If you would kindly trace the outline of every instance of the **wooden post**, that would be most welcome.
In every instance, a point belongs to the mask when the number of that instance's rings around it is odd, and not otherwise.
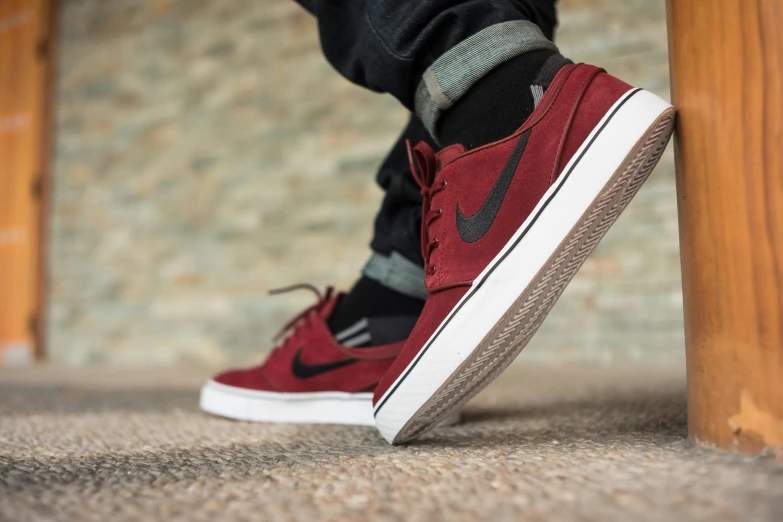
[[[667,0],[673,101],[679,111],[676,144],[681,256],[682,260],[688,376],[688,418],[690,437],[701,443],[749,453],[783,450],[783,30],[783,3],[779,0]]]
[[[0,364],[22,364],[42,354],[44,300],[44,256],[46,202],[51,134],[50,118],[51,114],[52,38],[54,31],[54,0],[0,0]]]

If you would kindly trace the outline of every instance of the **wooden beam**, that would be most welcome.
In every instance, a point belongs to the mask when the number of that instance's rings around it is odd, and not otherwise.
[[[673,101],[679,112],[676,140],[677,174],[688,374],[688,409],[689,433],[698,442],[753,454],[769,448],[783,451],[783,30],[783,3],[779,0],[668,0],[669,36]]]
[[[44,42],[49,40],[52,29],[52,0],[5,0],[0,3],[0,364],[26,361],[32,358],[39,344],[44,305],[42,252],[41,248],[45,243],[45,209],[42,203],[45,187],[51,137],[50,126],[51,66],[52,56]]]

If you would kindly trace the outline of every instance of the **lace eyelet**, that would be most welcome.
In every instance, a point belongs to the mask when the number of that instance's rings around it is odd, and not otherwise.
[[[428,270],[428,275],[434,275],[436,270],[436,269],[435,265],[430,264]]]
[[[438,216],[440,216],[444,213],[443,212],[442,208],[438,208]]]
[[[447,186],[447,182],[446,180],[442,180],[442,188],[445,188]]]

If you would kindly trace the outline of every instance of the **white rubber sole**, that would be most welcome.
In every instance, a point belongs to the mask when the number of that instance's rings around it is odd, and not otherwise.
[[[280,423],[357,425],[364,426],[375,426],[372,404],[373,393],[318,392],[308,393],[283,393],[251,390],[226,385],[210,380],[201,387],[200,400],[201,409],[212,414],[237,420],[257,422]],[[460,413],[449,415],[441,425],[451,425],[459,422]]]
[[[577,270],[639,188],[659,159],[673,131],[674,111],[670,104],[649,92],[634,88],[617,101],[578,150],[554,185],[548,190],[535,209],[507,244],[474,282],[470,289],[436,330],[420,352],[389,388],[375,407],[376,423],[383,437],[391,443],[402,443],[417,437],[464,404],[504,370],[528,342]]]

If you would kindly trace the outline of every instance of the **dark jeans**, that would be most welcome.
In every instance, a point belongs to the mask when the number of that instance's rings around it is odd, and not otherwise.
[[[376,220],[374,236],[371,245],[374,252],[387,257],[395,252],[420,266],[424,265],[420,249],[421,196],[409,169],[405,141],[427,141],[437,150],[436,140],[432,137],[439,112],[448,109],[470,86],[495,65],[525,51],[550,46],[556,24],[555,0],[296,0],[317,17],[322,48],[328,61],[348,80],[375,91],[393,94],[412,114],[410,121],[378,171],[377,182],[387,192]]]
[[[296,0],[316,17],[323,51],[328,61],[347,79],[357,84],[378,92],[390,93],[413,113],[415,92],[425,70],[438,58],[467,38],[493,25],[514,20],[528,20],[538,26],[546,38],[552,41],[556,20],[555,0]]]

